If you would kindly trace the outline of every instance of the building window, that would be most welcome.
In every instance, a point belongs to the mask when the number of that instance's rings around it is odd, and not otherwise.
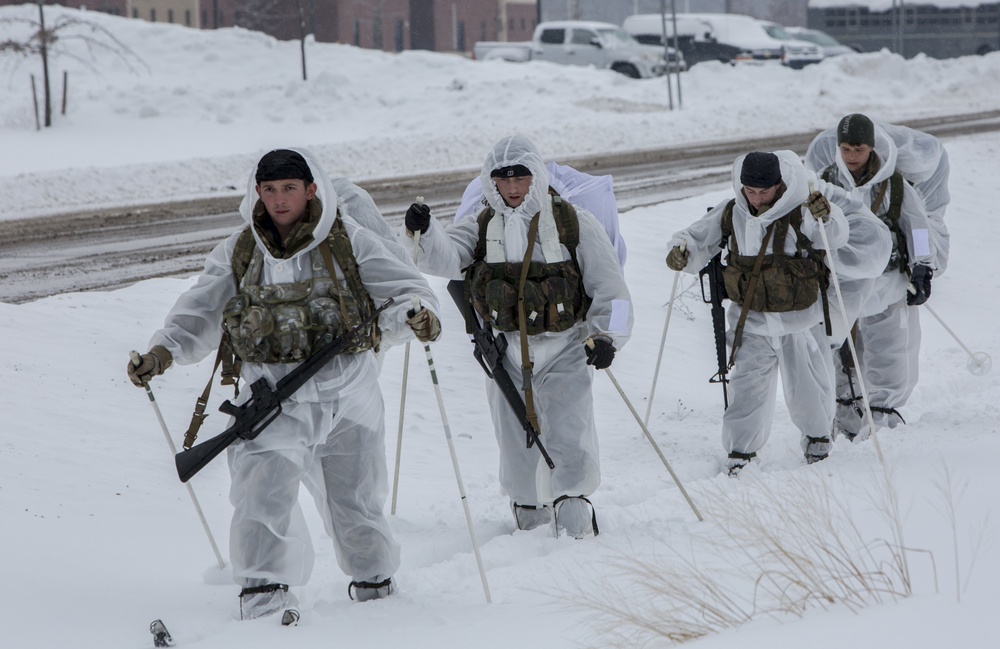
[[[458,21],[456,29],[456,47],[457,51],[464,52],[466,51],[466,46],[465,25],[464,21]]]
[[[168,13],[167,14],[168,18],[168,22],[172,24],[174,21],[174,14],[173,9],[168,9]]]
[[[360,47],[361,45],[360,39],[361,37],[361,25],[359,20],[354,20],[353,40],[355,46]]]
[[[203,10],[202,12],[201,23],[201,28],[205,28],[209,27],[208,14],[207,10]]]
[[[132,12],[132,18],[137,19],[139,18],[139,14],[138,9],[133,7]]]
[[[382,34],[381,21],[377,20],[373,22],[373,30],[372,34],[373,40],[373,48],[378,49],[382,49]]]
[[[395,52],[401,52],[404,48],[404,24],[402,20],[397,20],[395,23],[394,35],[395,45]]]
[[[157,18],[156,9],[151,7],[150,12],[150,22],[156,22]]]
[[[191,12],[189,9],[185,10],[185,25],[189,27],[191,26]]]

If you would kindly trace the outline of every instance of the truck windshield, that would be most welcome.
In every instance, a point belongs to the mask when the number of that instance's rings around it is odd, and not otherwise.
[[[615,29],[605,28],[596,30],[606,45],[611,47],[625,45],[636,45],[637,42],[626,32],[620,29]]]

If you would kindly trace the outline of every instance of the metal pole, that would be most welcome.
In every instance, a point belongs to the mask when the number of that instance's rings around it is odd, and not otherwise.
[[[661,0],[661,17],[662,37],[664,53],[664,62],[666,67],[665,76],[667,85],[669,108],[672,111],[674,107],[673,102],[673,93],[671,81],[671,76],[668,39],[666,24],[666,0]]]
[[[679,282],[680,272],[675,272],[670,298],[667,307],[667,313],[661,337],[660,345],[657,360],[655,366],[653,379],[647,403],[647,409],[644,421],[644,425],[648,426],[654,394],[659,374],[668,329]]]
[[[217,560],[220,569],[225,569],[225,564],[192,486],[189,481],[185,485]],[[150,402],[168,445],[172,456],[176,456],[177,452],[174,444],[150,386],[148,383],[144,386]],[[138,366],[141,362],[139,353],[134,350],[130,352],[130,357],[134,366]]]
[[[677,29],[676,8],[676,4],[675,0],[671,0],[672,19],[674,40],[674,48],[678,55],[681,53]],[[680,69],[678,68],[676,72],[677,95],[678,101],[678,109],[682,108],[682,101],[681,80]]]

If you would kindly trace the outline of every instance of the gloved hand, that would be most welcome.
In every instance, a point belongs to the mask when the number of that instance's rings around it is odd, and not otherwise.
[[[139,365],[130,360],[127,367],[127,374],[132,383],[138,387],[143,387],[155,376],[163,374],[165,370],[172,365],[172,355],[167,349],[160,345],[156,345],[147,353],[139,356]]]
[[[907,304],[911,306],[921,305],[929,299],[931,292],[931,281],[933,274],[933,269],[925,265],[919,264],[914,266],[911,272],[910,283],[910,289],[907,296]]]
[[[430,209],[426,204],[420,203],[413,203],[407,210],[404,219],[406,228],[410,233],[419,232],[422,234],[428,230],[431,217],[431,213]]]
[[[825,196],[819,191],[812,191],[807,198],[805,205],[814,218],[818,221],[825,223],[829,222],[831,207],[829,202]]]
[[[616,351],[611,341],[606,337],[601,335],[588,339],[585,343],[585,349],[587,357],[587,364],[592,365],[599,370],[608,368],[612,363]]]
[[[686,267],[690,253],[686,250],[686,246],[674,246],[670,251],[666,259],[666,263],[671,270],[677,271],[681,271]]]
[[[438,338],[441,332],[441,325],[439,320],[434,313],[423,307],[418,311],[410,310],[407,315],[408,315],[407,323],[414,332],[417,339],[424,343],[433,342]]]

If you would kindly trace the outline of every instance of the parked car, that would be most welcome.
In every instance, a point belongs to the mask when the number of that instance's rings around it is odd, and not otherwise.
[[[811,42],[819,46],[824,58],[854,53],[857,51],[852,48],[842,44],[830,35],[822,31],[803,27],[791,27],[787,26],[783,28],[788,34],[797,39]]]
[[[772,37],[782,42],[785,52],[785,63],[791,67],[798,69],[810,64],[819,62],[825,57],[820,47],[815,43],[795,38],[788,33],[782,25],[767,21],[760,21],[766,32]]]
[[[613,70],[634,78],[646,78],[664,75],[666,68],[663,49],[644,47],[615,24],[587,21],[553,21],[539,23],[530,42],[476,42],[473,48],[473,57],[478,60],[504,60],[517,62],[540,60],[569,65],[592,65],[598,68]],[[674,51],[670,64],[682,70],[688,68],[683,55]]]
[[[807,43],[800,44],[777,39],[768,33],[761,22],[752,17],[738,14],[702,14],[682,13],[676,15],[677,43],[688,64],[693,65],[699,62],[715,60],[735,64],[782,64],[797,68],[822,59],[818,46]],[[664,28],[662,14],[637,14],[626,18],[622,28],[641,43],[657,45],[662,43]],[[672,17],[668,16],[666,23],[667,38],[673,44],[674,30]]]

